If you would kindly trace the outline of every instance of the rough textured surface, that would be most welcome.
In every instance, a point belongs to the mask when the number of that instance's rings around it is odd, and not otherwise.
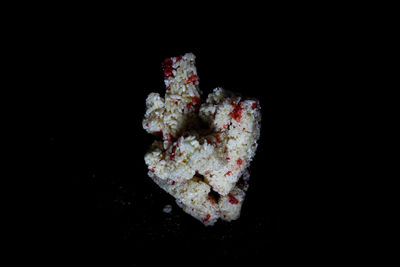
[[[146,110],[142,125],[146,132],[160,136],[162,140],[155,140],[144,158],[149,170],[148,174],[153,181],[168,193],[175,197],[178,205],[186,212],[206,225],[212,225],[220,218],[227,221],[238,219],[247,188],[249,176],[247,169],[255,154],[260,133],[261,118],[260,105],[257,100],[243,100],[239,97],[221,88],[217,88],[207,96],[205,103],[201,103],[199,84],[199,79],[195,65],[195,56],[189,53],[182,56],[165,59],[162,65],[165,77],[166,93],[164,99],[157,93],[150,93],[146,100]],[[244,176],[242,182],[238,183],[239,179]]]

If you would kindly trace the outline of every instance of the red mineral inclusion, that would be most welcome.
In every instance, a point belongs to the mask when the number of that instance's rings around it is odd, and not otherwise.
[[[195,96],[196,97],[192,97],[192,102],[194,103],[194,107],[196,110],[199,109],[200,105],[200,98]]]
[[[252,105],[252,109],[258,108],[257,107],[257,103],[255,101]]]
[[[192,101],[191,103],[187,103],[186,107],[190,110],[193,106],[195,110],[198,110],[200,105],[200,98],[199,98],[195,96],[196,97],[192,97]]]
[[[229,193],[228,195],[229,199],[229,202],[232,204],[238,204],[239,202],[234,196]]]
[[[182,59],[182,56],[178,56],[176,59],[177,63],[178,62]]]
[[[231,173],[233,172],[229,171],[225,174],[228,175],[233,174]]]
[[[147,127],[149,127],[149,124],[147,123],[144,125]]]
[[[172,181],[171,185],[175,185],[175,181]]]
[[[171,76],[173,75],[172,71],[173,71],[172,65],[173,63],[171,58],[166,58],[162,64],[162,67],[164,71],[164,75],[167,77]]]
[[[237,161],[237,163],[239,166],[240,167],[242,163],[242,159],[240,157]]]
[[[168,142],[172,142],[173,137],[169,132],[168,135],[167,133],[165,137]]]
[[[231,158],[227,157],[226,160],[229,161],[230,159]]]
[[[212,203],[210,204],[215,204],[215,202],[214,198],[210,197],[207,199]]]
[[[242,117],[242,110],[243,108],[241,103],[239,104],[237,104],[233,102],[231,103],[234,108],[232,112],[230,114],[234,120],[235,119],[237,122],[241,122],[240,121]]]
[[[188,84],[192,82],[195,82],[197,79],[197,75],[195,75],[191,76],[191,77],[187,79],[186,84]]]
[[[200,98],[196,96],[194,96],[193,98],[192,96],[192,101],[198,103],[200,102]]]
[[[174,160],[176,148],[176,147],[175,145],[172,149],[172,152],[170,156],[170,160]]]
[[[149,170],[154,173],[156,171],[152,168]]]
[[[162,130],[158,131],[155,131],[154,134],[158,134],[162,135],[163,134]]]
[[[205,222],[209,220],[211,216],[209,215],[211,214],[207,214],[207,215],[203,220],[203,222]]]

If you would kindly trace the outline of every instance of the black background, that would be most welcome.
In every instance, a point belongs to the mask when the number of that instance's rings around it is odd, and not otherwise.
[[[309,173],[303,170],[308,163],[308,140],[317,138],[320,129],[309,131],[310,121],[308,115],[316,109],[312,103],[318,95],[313,89],[319,81],[314,76],[324,74],[314,66],[319,59],[304,34],[287,34],[231,36],[202,38],[200,43],[193,35],[184,40],[138,37],[109,30],[56,34],[41,45],[39,79],[42,83],[37,95],[43,99],[40,103],[41,117],[45,118],[47,169],[50,178],[48,186],[52,195],[46,200],[49,210],[44,227],[50,232],[50,242],[63,260],[83,256],[90,261],[127,262],[133,264],[143,260],[149,264],[161,259],[174,262],[177,255],[182,263],[187,258],[200,259],[207,262],[228,263],[250,258],[269,261],[284,254],[283,246],[287,245],[288,230],[284,226],[292,205],[296,206],[296,199],[287,199],[291,192]],[[179,209],[171,196],[161,190],[148,178],[143,156],[154,138],[142,129],[141,123],[145,110],[145,99],[150,92],[165,93],[161,65],[163,58],[180,55],[192,51],[197,57],[196,61],[203,98],[217,86],[260,100],[263,118],[258,150],[250,168],[251,175],[250,186],[239,220],[229,223],[219,221],[214,227],[206,227]],[[173,208],[171,214],[162,213],[162,207],[170,203]],[[61,243],[63,248],[57,249]]]

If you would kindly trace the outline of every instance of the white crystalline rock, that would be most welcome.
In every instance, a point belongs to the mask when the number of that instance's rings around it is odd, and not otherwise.
[[[227,221],[238,219],[248,186],[249,174],[247,169],[255,154],[260,133],[261,114],[259,102],[255,100],[244,100],[221,88],[217,88],[209,94],[204,104],[200,104],[200,98],[201,92],[198,87],[199,83],[194,62],[195,56],[189,53],[183,56],[166,59],[163,64],[165,76],[166,93],[164,100],[159,94],[151,93],[146,100],[146,111],[143,123],[144,129],[150,133],[162,136],[162,140],[154,141],[145,157],[145,162],[149,169],[148,173],[151,179],[163,189],[176,198],[177,204],[186,212],[206,225],[212,225],[220,218]],[[200,128],[201,122],[207,125],[208,129]]]

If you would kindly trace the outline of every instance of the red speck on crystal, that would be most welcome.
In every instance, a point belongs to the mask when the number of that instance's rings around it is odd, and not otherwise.
[[[149,170],[154,173],[156,171],[152,168]]]
[[[189,110],[190,110],[193,106],[195,110],[199,109],[200,100],[199,98],[195,96],[196,97],[192,97],[192,102],[194,103],[187,103],[187,105],[186,105]]]
[[[226,160],[229,161],[230,159],[231,158],[227,157]]]
[[[171,185],[175,185],[175,181],[172,181]]]
[[[233,172],[229,171],[224,175],[231,175],[232,173]]]
[[[160,131],[157,131],[153,133],[156,134],[161,134],[161,136],[163,132],[162,131],[161,129]]]
[[[252,105],[252,109],[253,109],[257,108],[258,104],[257,106],[257,102],[254,102]]]
[[[186,82],[186,84],[189,84],[191,82],[195,82],[197,79],[197,75],[194,75],[189,78],[188,79]]]
[[[238,122],[240,122],[240,120],[242,117],[242,112],[243,106],[242,108],[242,103],[238,104],[237,104],[233,102],[231,104],[234,108],[232,112],[230,114],[234,120],[235,119]]]
[[[168,142],[172,142],[173,138],[173,137],[169,132],[165,137]]]
[[[207,143],[210,144],[213,142],[209,139],[207,139]]]
[[[210,171],[208,170],[203,174],[207,174],[206,175],[210,173]]]
[[[209,215],[211,214],[207,214],[207,215],[203,220],[203,222],[205,222],[209,220],[211,216]]]
[[[173,63],[171,58],[166,58],[162,64],[162,67],[164,71],[164,75],[167,77],[172,76],[173,73],[172,72],[173,69],[172,66]]]
[[[212,203],[210,204],[215,204],[215,201],[213,197],[209,197],[208,200]]]
[[[224,127],[222,128],[226,129],[228,125],[226,124],[222,126]]]
[[[178,56],[176,59],[177,63],[178,62],[182,59],[182,56]]]
[[[172,149],[172,152],[170,156],[170,160],[174,160],[176,148],[176,147],[175,145]]]
[[[229,197],[229,202],[232,204],[238,204],[239,202],[234,196],[229,193],[228,195]]]
[[[147,123],[144,125],[147,127],[149,127],[149,124]]]
[[[240,157],[237,161],[237,163],[239,166],[240,167],[242,163],[242,159]]]
[[[220,136],[218,135],[216,135],[217,142],[220,141]]]

